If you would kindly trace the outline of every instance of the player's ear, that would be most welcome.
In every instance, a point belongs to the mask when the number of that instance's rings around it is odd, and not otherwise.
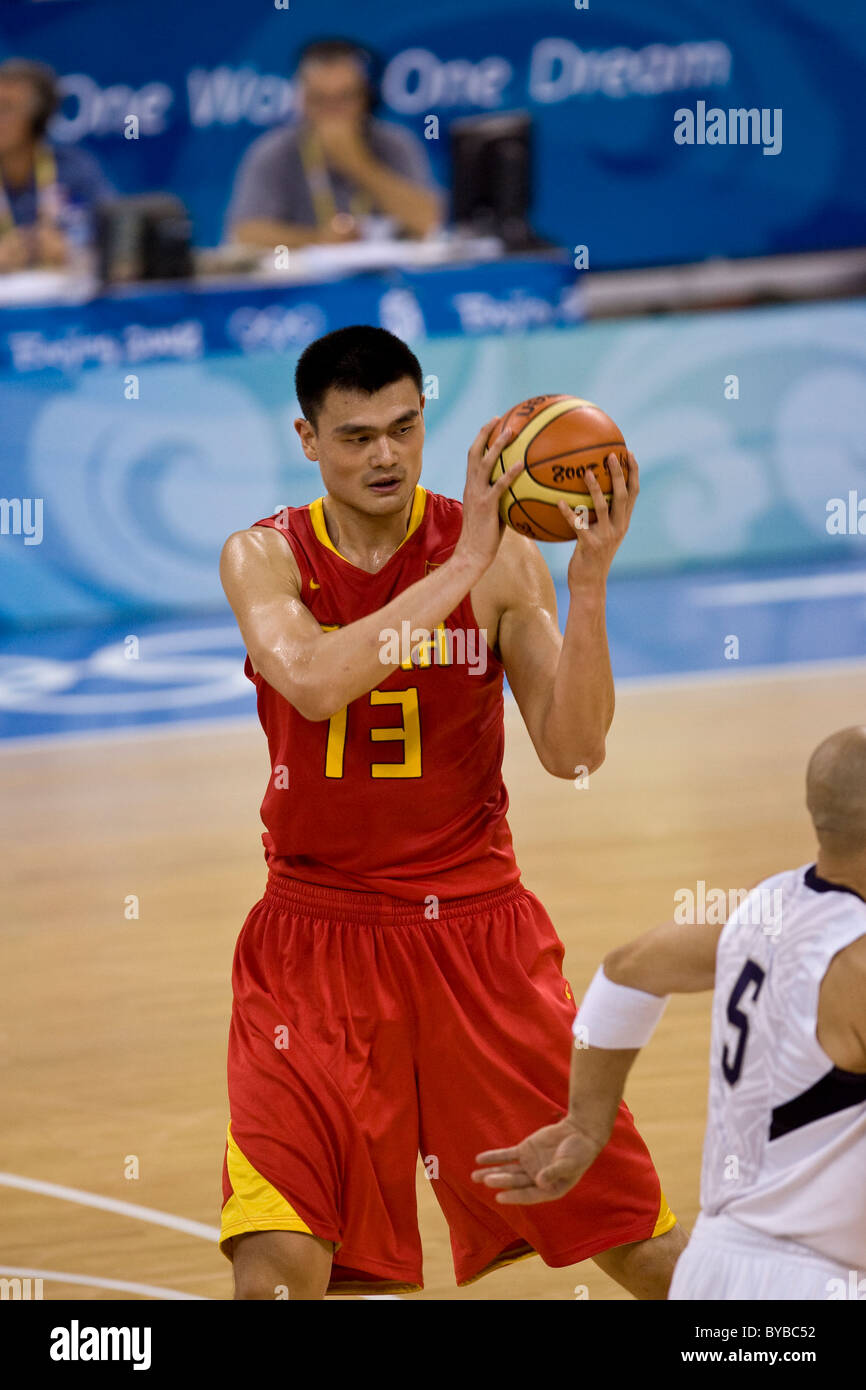
[[[303,417],[298,417],[293,423],[300,440],[305,456],[311,461],[318,462],[317,436],[313,425]]]

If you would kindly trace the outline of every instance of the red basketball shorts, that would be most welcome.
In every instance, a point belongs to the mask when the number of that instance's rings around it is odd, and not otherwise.
[[[520,884],[428,908],[375,894],[338,891],[272,876],[263,899],[252,909],[239,936],[233,965],[233,1006],[228,1055],[230,1122],[224,1167],[221,1247],[230,1257],[232,1237],[252,1231],[307,1231],[335,1244],[331,1291],[392,1291],[422,1288],[422,1252],[416,1213],[416,1172],[419,1151],[450,1230],[457,1284],[535,1251],[551,1266],[567,1266],[609,1248],[660,1234],[674,1224],[649,1154],[624,1103],[609,1143],[579,1184],[561,1201],[529,1207],[497,1205],[494,1192],[470,1180],[478,1151],[513,1144],[567,1110],[574,1002],[561,968],[564,949],[540,901]]]

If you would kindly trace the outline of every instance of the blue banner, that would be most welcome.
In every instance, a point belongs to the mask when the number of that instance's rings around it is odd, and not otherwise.
[[[866,181],[862,176],[862,92],[866,86],[866,9],[852,0],[816,5],[810,0],[664,0],[648,7],[643,0],[539,0],[440,0],[432,6],[399,5],[390,0],[307,2],[244,4],[226,0],[179,5],[176,0],[58,0],[4,6],[0,15],[0,52],[43,58],[61,73],[65,100],[52,132],[60,142],[84,142],[122,192],[168,187],[188,201],[200,245],[218,243],[235,170],[245,149],[261,132],[293,115],[295,93],[289,79],[295,51],[310,38],[342,33],[378,49],[383,61],[381,117],[402,123],[424,141],[441,186],[450,186],[449,124],[456,117],[526,107],[535,119],[536,180],[532,216],[537,231],[565,248],[584,246],[590,269],[854,245],[866,241]],[[138,139],[126,139],[125,122],[130,113],[138,115]]]
[[[80,304],[19,307],[0,311],[0,369],[26,375],[41,371],[73,371],[92,366],[135,366],[154,361],[195,361],[207,355],[291,351],[332,330],[355,323],[379,324],[405,339],[417,341],[429,336],[521,333],[577,322],[582,316],[582,296],[570,263],[561,259],[511,258],[503,261],[414,272],[400,270],[352,276],[330,282],[287,285],[249,283],[222,288],[182,284],[175,290],[139,287]]]
[[[642,488],[632,527],[616,561],[617,574],[721,564],[849,560],[866,552],[866,300],[601,323],[510,334],[442,336],[411,341],[424,372],[426,439],[422,480],[431,490],[462,497],[467,450],[482,423],[535,393],[568,392],[596,401],[617,421],[640,464]],[[261,344],[252,352],[210,352],[190,360],[113,361],[83,370],[0,371],[0,418],[3,422],[3,496],[0,500],[0,625],[18,626],[225,609],[218,578],[218,555],[226,535],[286,505],[304,504],[323,492],[318,467],[303,456],[293,423],[299,413],[292,383],[299,347],[275,351]],[[563,581],[571,546],[542,547],[555,579]]]

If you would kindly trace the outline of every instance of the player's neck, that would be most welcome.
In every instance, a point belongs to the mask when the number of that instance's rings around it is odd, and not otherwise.
[[[329,537],[340,554],[357,567],[372,573],[381,569],[405,539],[415,494],[400,511],[389,515],[373,516],[365,514],[326,494],[323,501],[324,520]]]
[[[819,851],[816,863],[816,873],[822,878],[832,883],[851,889],[866,900],[866,851],[846,856],[834,855],[822,848]]]

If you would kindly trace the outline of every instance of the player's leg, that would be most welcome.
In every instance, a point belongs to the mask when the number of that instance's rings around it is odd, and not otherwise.
[[[416,1211],[417,1109],[411,1048],[411,1020],[396,993],[388,956],[373,925],[340,914],[345,895],[311,885],[271,885],[245,923],[235,951],[227,1076],[231,1116],[223,1167],[222,1250],[234,1263],[238,1299],[275,1299],[275,1287],[285,1286],[289,1298],[318,1299],[327,1291],[354,1292],[370,1286],[389,1290],[421,1286],[421,1250]]]
[[[245,1233],[233,1239],[234,1299],[239,1300],[279,1300],[310,1301],[324,1299],[330,1279],[334,1244],[310,1234],[283,1231]]]
[[[612,1248],[594,1256],[594,1263],[638,1300],[663,1300],[667,1298],[675,1267],[688,1242],[688,1238],[680,1225],[676,1224],[664,1233],[654,1237]]]
[[[440,909],[439,932],[423,936],[436,961],[417,972],[427,985],[418,1005],[420,1028],[418,1076],[424,1154],[437,1156],[438,1180],[432,1184],[450,1226],[458,1283],[466,1283],[531,1249],[537,1251],[549,1266],[564,1267],[618,1249],[606,1263],[610,1273],[628,1290],[646,1298],[663,1298],[684,1239],[666,1235],[676,1227],[647,1149],[626,1106],[621,1104],[610,1142],[575,1189],[557,1202],[528,1206],[496,1204],[495,1193],[470,1181],[478,1151],[515,1143],[531,1132],[560,1118],[567,1105],[574,1011],[573,995],[561,972],[563,948],[543,907],[533,895],[522,888],[504,897],[494,894],[462,918],[459,904]]]

